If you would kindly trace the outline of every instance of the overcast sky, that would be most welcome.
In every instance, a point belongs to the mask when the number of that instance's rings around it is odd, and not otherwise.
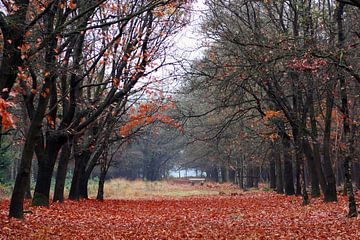
[[[204,4],[204,0],[197,0],[193,5],[191,15],[191,20],[189,25],[184,28],[182,32],[179,36],[176,45],[180,51],[184,51],[188,59],[193,59],[197,57],[201,56],[202,51],[201,50],[201,40],[203,37],[200,32],[200,27],[203,11],[207,8]]]

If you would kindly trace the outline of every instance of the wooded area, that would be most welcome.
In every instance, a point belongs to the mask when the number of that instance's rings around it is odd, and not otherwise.
[[[302,205],[308,205],[320,198],[325,202],[338,202],[339,192],[347,197],[349,217],[357,217],[356,193],[360,188],[359,129],[360,105],[360,0],[207,0],[200,11],[192,0],[3,0],[0,4],[0,185],[12,187],[8,217],[24,219],[24,199],[31,199],[31,205],[49,207],[52,202],[63,203],[66,198],[75,201],[89,198],[88,185],[94,178],[98,183],[97,200],[104,200],[104,182],[111,178],[141,179],[151,181],[174,178],[180,170],[191,170],[208,181],[233,183],[243,190],[257,188],[259,184],[269,184],[269,188],[280,194],[302,196]],[[197,57],[191,57],[176,45],[189,24],[202,36],[198,41]],[[194,27],[192,22],[197,15],[201,17],[200,26]]]
[[[215,180],[222,179],[226,181],[230,178],[242,187],[252,187],[260,181],[270,181],[270,187],[280,193],[302,195],[304,205],[309,204],[308,187],[312,197],[318,197],[323,194],[325,202],[337,201],[337,187],[342,189],[349,199],[349,216],[357,216],[353,185],[360,186],[359,151],[359,89],[358,55],[359,27],[358,23],[359,5],[357,1],[266,1],[262,2],[207,0],[208,8],[202,28],[206,37],[205,57],[190,64],[184,89],[191,97],[186,97],[182,103],[184,115],[190,117],[187,126],[196,139],[205,141],[208,148],[192,145],[198,156],[209,155],[201,163],[213,169],[206,175]]]

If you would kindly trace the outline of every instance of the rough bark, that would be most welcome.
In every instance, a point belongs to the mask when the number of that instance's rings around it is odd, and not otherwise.
[[[306,157],[308,161],[308,167],[310,175],[311,181],[311,196],[314,197],[320,197],[319,179],[318,176],[317,167],[315,161],[314,155],[310,145],[307,139],[304,139],[303,142],[303,150]]]
[[[31,188],[31,174],[30,172],[29,176],[26,186],[26,190],[24,198],[27,199],[32,199]]]
[[[334,101],[334,97],[331,89],[328,89],[327,94],[326,106],[325,121],[325,126],[323,142],[323,166],[324,174],[326,182],[326,189],[324,193],[324,201],[326,202],[330,202],[337,201],[336,185],[336,181],[332,167],[331,157],[330,153],[331,129],[331,114],[333,107]]]
[[[53,139],[48,137],[47,140],[44,157],[42,159],[38,159],[38,171],[36,183],[32,205],[35,206],[49,206],[49,202],[51,183],[53,172],[54,166],[62,143],[60,139]]]
[[[85,172],[87,161],[89,160],[91,153],[89,150],[86,150],[80,153],[76,153],[74,154],[75,162],[75,167],[73,172],[73,176],[69,195],[69,199],[72,200],[79,200],[81,196],[80,195],[80,182]]]
[[[284,192],[283,175],[282,169],[282,165],[280,151],[278,144],[275,144],[275,150],[274,154],[275,154],[276,179],[276,192],[279,194],[283,194]]]
[[[25,143],[20,164],[20,167],[16,177],[14,188],[11,199],[9,213],[9,217],[19,218],[23,218],[23,203],[26,190],[26,186],[27,182],[30,177],[30,172],[34,148],[33,145],[35,145],[31,142],[32,138],[28,137]],[[32,127],[30,126],[30,131]]]
[[[320,148],[319,144],[318,135],[317,122],[315,117],[314,98],[315,93],[314,92],[315,87],[314,84],[314,79],[310,76],[308,76],[309,93],[308,94],[309,109],[309,113],[311,128],[310,135],[312,142],[312,147],[310,144],[308,139],[303,139],[303,147],[305,155],[308,160],[309,171],[311,176],[311,193],[312,197],[320,197],[320,193],[319,184],[323,193],[325,192],[326,186],[324,175],[321,164]]]
[[[293,177],[293,169],[292,162],[291,149],[290,140],[288,136],[287,135],[282,137],[283,148],[284,166],[284,174],[285,194],[288,195],[294,195],[295,193]]]
[[[100,201],[103,201],[104,199],[104,185],[105,181],[106,171],[105,171],[102,169],[99,179],[98,190],[96,199]]]
[[[273,151],[275,151],[274,144],[272,146],[272,156],[270,158],[269,171],[271,172],[269,173],[270,179],[270,188],[272,189],[276,189],[276,161],[275,157],[276,153]]]
[[[345,183],[347,191],[349,208],[348,215],[350,217],[357,217],[358,214],[357,209],[355,197],[352,182],[352,175],[351,173],[353,153],[355,149],[354,148],[355,129],[353,129],[353,130],[350,137],[349,135],[348,145],[349,144],[348,148],[349,148],[345,155],[344,163],[345,179]]]
[[[69,162],[71,150],[71,144],[72,143],[68,142],[63,145],[61,152],[57,170],[55,187],[53,199],[54,202],[63,202],[64,200],[64,191],[66,178],[68,162]]]

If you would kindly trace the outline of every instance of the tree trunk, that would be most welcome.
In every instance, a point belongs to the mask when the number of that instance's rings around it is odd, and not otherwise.
[[[273,151],[275,151],[274,147],[274,143],[272,146],[272,155],[270,159],[270,167],[269,165],[270,174],[269,172],[270,178],[270,187],[271,189],[275,189],[276,187],[276,173],[275,154],[277,154]]]
[[[253,172],[253,186],[256,188],[258,188],[260,177],[260,169],[259,167],[255,167],[254,171]]]
[[[303,193],[302,191],[303,205],[308,205],[310,203],[306,187],[305,172],[305,168],[303,158],[302,159],[300,167],[302,169],[300,170],[301,174],[301,179],[302,187]]]
[[[311,183],[311,196],[314,197],[320,197],[319,178],[318,179],[317,167],[315,163],[314,155],[310,145],[307,139],[305,139],[301,142],[303,142],[303,147],[304,153],[308,161],[308,169],[310,173]]]
[[[353,129],[353,132],[349,140],[349,149],[346,154],[344,161],[345,179],[345,183],[347,191],[349,208],[348,216],[351,217],[357,217],[358,213],[357,212],[356,206],[356,202],[353,189],[351,172],[352,164],[352,154],[355,150],[353,145],[354,143],[354,138],[355,134],[354,133],[355,129]]]
[[[353,170],[352,172],[354,173],[355,185],[357,190],[359,190],[360,188],[360,164],[357,160],[357,162],[354,162],[353,166]]]
[[[30,177],[32,160],[35,148],[35,145],[39,142],[42,123],[42,120],[45,113],[46,108],[48,101],[48,97],[45,98],[41,97],[38,105],[38,109],[32,121],[27,134],[24,146],[20,163],[20,167],[16,177],[14,188],[10,202],[9,217],[23,218],[23,202],[26,190],[26,186],[29,178]],[[50,84],[49,80],[45,80],[47,81],[43,88],[45,89]]]
[[[30,172],[29,176],[26,186],[26,190],[24,198],[27,199],[32,199],[31,190],[31,174]]]
[[[302,186],[301,179],[301,173],[302,175],[301,170],[302,172],[301,167],[302,169],[299,159],[298,153],[296,153],[296,170],[295,168],[296,174],[296,182],[295,187],[296,185],[295,191],[295,195],[298,196],[302,195],[302,191],[301,190]]]
[[[290,140],[288,136],[285,136],[282,138],[283,142],[283,146],[284,166],[284,174],[285,190],[285,194],[288,195],[294,195],[295,191],[294,189],[293,172],[291,152],[291,149]]]
[[[323,142],[323,166],[324,174],[326,182],[326,189],[324,193],[324,201],[327,202],[336,202],[337,200],[336,185],[336,180],[333,172],[331,159],[330,157],[331,125],[331,120],[332,122],[331,115],[332,111],[334,102],[334,97],[331,89],[328,89],[327,94],[326,108],[325,121],[325,126]]]
[[[38,173],[37,178],[34,195],[32,203],[33,206],[44,206],[48,207],[49,205],[50,191],[53,172],[58,153],[62,144],[63,144],[60,139],[51,139],[48,135],[48,139],[46,145],[45,154],[43,159],[38,161]]]
[[[62,148],[60,157],[57,170],[55,187],[53,199],[54,202],[58,202],[57,201],[62,203],[64,200],[64,191],[66,178],[68,162],[69,162],[71,151],[71,144],[72,143],[68,142],[64,144]]]
[[[236,184],[236,171],[232,169],[229,169],[229,178],[232,183]],[[202,177],[201,174],[200,177]]]
[[[86,166],[89,159],[91,155],[91,151],[89,150],[85,150],[80,153],[76,154],[74,154],[75,160],[75,167],[73,172],[73,176],[69,195],[69,199],[72,200],[79,200],[81,196],[80,193],[80,183],[85,173]]]
[[[104,185],[105,181],[106,171],[105,169],[101,169],[101,172],[99,180],[98,190],[97,197],[96,199],[100,201],[103,201],[104,199]]]
[[[227,166],[223,166],[222,168],[221,166],[221,174],[223,184],[225,182],[229,182],[229,170]]]
[[[74,154],[75,160],[75,167],[73,173],[73,177],[71,182],[71,186],[69,194],[69,199],[72,200],[79,200],[80,198],[80,193],[79,189],[81,177],[85,170],[85,164],[83,158],[83,153],[79,155],[78,154]]]
[[[96,162],[98,161],[95,161],[92,159],[91,163],[90,163],[85,172],[80,181],[79,192],[80,190],[80,198],[84,198],[87,199],[88,197],[88,182],[92,172],[96,165]]]
[[[217,165],[216,167],[215,165],[212,169],[212,180],[216,182],[219,182],[219,173]]]
[[[246,177],[246,187],[248,188],[252,188],[254,186],[253,177],[253,167],[249,167],[247,168]]]
[[[27,138],[22,155],[22,157],[19,170],[16,177],[14,188],[12,195],[10,204],[9,215],[10,217],[19,218],[23,218],[23,206],[24,196],[26,191],[26,187],[30,174],[31,165],[32,161],[31,161],[33,154],[33,143],[30,143],[29,138]]]
[[[80,193],[80,198],[89,198],[88,189],[88,184],[91,174],[99,160],[100,157],[103,153],[106,146],[106,144],[102,144],[95,153],[92,157],[90,161],[87,165],[85,172],[80,180],[80,184],[79,189]]]
[[[319,143],[318,137],[317,122],[315,117],[314,100],[314,90],[315,88],[314,83],[314,79],[308,76],[309,91],[309,113],[311,128],[311,138],[313,143],[312,148],[307,138],[303,140],[303,147],[305,155],[308,160],[308,164],[311,177],[311,193],[312,197],[319,197],[320,193],[319,184],[323,193],[325,192],[326,188],[326,183],[324,175],[321,164],[320,148]]]
[[[245,156],[244,155],[241,161],[240,169],[239,180],[240,188],[244,190],[246,190],[246,185],[244,184],[245,178],[245,163],[244,165],[245,160]]]
[[[277,143],[274,145],[275,149],[275,153],[274,151],[275,157],[276,177],[276,192],[279,194],[283,194],[284,192],[283,176],[282,167],[281,156],[279,146]]]

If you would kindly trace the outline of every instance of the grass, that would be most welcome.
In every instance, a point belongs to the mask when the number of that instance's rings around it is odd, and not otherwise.
[[[0,183],[0,199],[6,199],[10,197],[11,195],[13,184],[7,183]]]
[[[187,180],[169,180],[150,182],[139,180],[130,181],[123,179],[113,179],[105,182],[104,193],[105,199],[142,199],[165,198],[177,198],[195,196],[200,196],[221,195],[242,194],[242,191],[239,190],[237,186],[230,184],[221,184],[209,182],[206,182],[203,186],[199,185],[192,186]],[[97,178],[89,180],[88,191],[90,198],[96,198],[98,186],[98,179]],[[11,197],[12,186],[11,184],[3,185],[0,184],[0,199],[7,199]],[[65,186],[65,197],[67,197],[70,189],[70,179]],[[51,192],[49,196],[53,197],[53,192]],[[31,189],[35,189],[33,185]]]
[[[149,198],[185,197],[197,195],[217,195],[221,192],[226,194],[230,194],[230,192],[238,192],[238,189],[232,185],[228,184],[219,184],[207,183],[202,186],[199,185],[191,186],[191,184],[186,181],[178,180],[173,180],[150,182],[146,182],[141,180],[129,181],[122,179],[113,179],[105,183],[105,198],[110,199],[126,199]],[[90,192],[90,196],[92,195]]]

